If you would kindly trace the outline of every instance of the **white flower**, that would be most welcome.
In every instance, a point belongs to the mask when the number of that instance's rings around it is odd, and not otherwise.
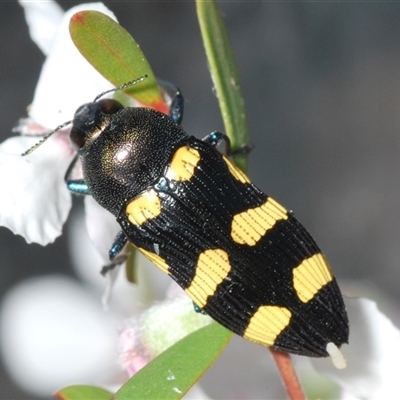
[[[7,195],[0,196],[0,225],[6,226],[15,233],[23,236],[28,243],[35,242],[44,245],[52,241],[61,234],[62,226],[66,220],[71,206],[71,196],[66,187],[63,178],[66,169],[71,161],[71,153],[63,138],[64,134],[58,134],[53,141],[49,141],[49,146],[43,146],[43,151],[34,153],[28,157],[21,157],[22,153],[39,139],[21,136],[10,138],[0,145],[0,181],[4,188],[8,188]]]
[[[125,325],[120,334],[119,343],[119,357],[120,365],[132,376],[149,362],[178,341],[185,337],[192,332],[213,322],[211,318],[205,315],[194,312],[194,308],[193,303],[184,292],[177,284],[173,283],[170,287],[170,294],[167,299],[151,307],[145,311],[125,321]]]
[[[71,207],[71,196],[64,182],[64,174],[75,153],[69,143],[69,129],[64,129],[56,134],[42,146],[30,155],[24,157],[20,155],[40,139],[30,136],[48,132],[65,122],[71,120],[77,108],[81,105],[93,100],[99,93],[113,86],[97,72],[81,55],[75,47],[69,35],[68,26],[71,16],[78,11],[91,9],[100,11],[115,19],[114,15],[101,3],[82,4],[63,14],[56,2],[29,2],[21,1],[20,4],[24,7],[32,38],[47,56],[35,92],[34,98],[29,110],[29,117],[21,122],[19,130],[24,136],[13,137],[0,144],[0,181],[3,186],[8,188],[7,196],[0,196],[0,225],[6,226],[16,234],[22,235],[28,243],[34,242],[44,245],[54,241],[61,233]],[[106,236],[94,241],[99,249],[108,248],[118,230],[118,224],[114,221],[110,222],[108,213],[104,210],[94,212],[88,211],[90,232],[95,232],[100,221],[106,220],[108,226],[112,225],[111,229],[104,230]],[[103,263],[108,263],[107,254],[103,253]]]
[[[55,34],[50,45],[42,45],[44,40],[41,34],[43,20],[47,20],[49,25],[53,20],[53,9],[55,2],[42,3],[38,2],[28,2],[20,1],[28,16],[36,9],[36,18],[28,18],[32,39],[39,42],[39,47],[44,48],[48,51],[46,60],[43,66],[29,114],[34,121],[44,127],[52,129],[64,122],[70,120],[79,106],[93,100],[96,95],[112,87],[111,83],[99,74],[78,51],[70,38],[69,27],[70,18],[77,12],[84,10],[97,10],[116,20],[115,15],[101,3],[87,3],[72,8],[63,15],[62,19],[54,21],[56,29],[52,30]]]
[[[81,55],[71,41],[68,26],[71,16],[78,11],[91,9],[100,11],[115,19],[114,15],[101,3],[83,4],[64,13],[55,1],[33,2],[20,1],[29,25],[31,37],[47,57],[43,66],[32,104],[29,109],[29,118],[22,120],[18,129],[23,136],[12,137],[0,144],[0,183],[7,189],[7,196],[0,196],[0,224],[23,236],[28,243],[34,242],[44,245],[54,241],[60,234],[70,211],[72,196],[64,183],[64,175],[75,154],[69,142],[69,129],[61,130],[36,151],[24,158],[20,155],[41,139],[34,135],[50,132],[60,124],[71,119],[79,106],[94,99],[99,93],[112,87]],[[105,313],[99,300],[99,294],[63,277],[49,276],[24,282],[12,289],[2,304],[2,325],[1,342],[3,358],[11,374],[26,390],[41,396],[49,394],[61,386],[80,380],[97,384],[99,379],[106,382],[119,372],[115,362],[117,316]],[[88,270],[92,264],[97,270],[94,274],[97,278],[100,266],[109,262],[107,252],[119,227],[112,215],[98,206],[89,196],[86,203],[86,224],[96,246],[100,250],[98,255],[85,265]],[[87,247],[84,253],[93,255],[88,244],[84,243]]]
[[[108,383],[115,379],[119,372],[115,362],[117,315],[104,312],[99,299],[94,296],[92,291],[63,276],[49,275],[45,277],[29,279],[13,287],[3,301],[1,311],[1,334],[0,343],[3,361],[13,379],[27,392],[37,396],[47,396],[64,386],[77,382],[96,385]]]
[[[123,320],[135,314],[146,305],[151,304],[154,300],[150,293],[157,291],[164,292],[165,283],[170,281],[167,276],[147,263],[137,265],[140,285],[131,285],[121,273],[115,285],[109,311],[105,311],[100,300],[104,285],[104,278],[100,275],[98,266],[102,259],[86,233],[83,211],[76,209],[73,214],[67,231],[74,270],[80,279],[76,280],[58,275],[48,275],[26,280],[12,287],[0,304],[0,350],[4,364],[13,380],[24,390],[33,395],[47,397],[56,390],[71,384],[78,383],[106,386],[113,392],[127,379],[127,375],[117,364],[118,327],[122,326]]]

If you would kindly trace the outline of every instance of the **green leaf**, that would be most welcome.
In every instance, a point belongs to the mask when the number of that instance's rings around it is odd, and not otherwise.
[[[133,399],[150,400],[174,400],[181,399],[187,392],[200,378],[213,363],[228,343],[232,333],[217,323],[213,323],[194,332],[178,342],[161,354],[136,374],[123,386],[117,392],[112,399],[117,400],[129,400]]]
[[[63,400],[87,400],[91,399],[102,400],[110,400],[113,394],[106,390],[99,387],[83,385],[73,385],[64,388],[55,393],[53,397]]]
[[[197,14],[211,75],[216,91],[222,116],[224,122],[225,132],[230,138],[233,151],[243,148],[243,146],[248,145],[248,135],[243,98],[241,92],[238,75],[233,53],[225,27],[215,0],[196,0],[196,4]],[[237,156],[233,158],[235,162],[243,171],[246,171],[247,165],[247,156]]]
[[[116,86],[131,81],[144,75],[148,76],[146,80],[123,91],[147,106],[166,113],[168,110],[160,91],[154,74],[141,49],[127,31],[111,18],[98,11],[81,11],[72,16],[69,27],[72,40],[80,52],[95,69]]]

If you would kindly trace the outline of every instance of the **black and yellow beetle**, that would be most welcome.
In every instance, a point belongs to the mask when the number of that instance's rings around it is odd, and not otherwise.
[[[249,178],[215,148],[221,140],[227,140],[224,134],[214,132],[201,140],[189,135],[179,126],[182,102],[178,92],[176,104],[172,109],[171,117],[147,108],[124,108],[117,100],[101,99],[81,106],[74,115],[70,137],[82,163],[84,180],[71,180],[67,171],[67,185],[72,192],[83,194],[91,194],[96,201],[115,216],[122,229],[110,251],[110,259],[115,258],[128,241],[178,283],[201,309],[221,324],[244,338],[281,351],[315,357],[336,356],[341,345],[348,342],[348,320],[341,294],[331,270],[323,254],[311,236],[290,212],[251,183]]]

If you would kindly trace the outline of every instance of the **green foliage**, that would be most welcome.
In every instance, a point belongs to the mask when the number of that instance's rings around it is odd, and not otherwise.
[[[126,89],[125,92],[146,106],[164,112],[168,112],[153,72],[141,49],[128,32],[112,19],[98,11],[82,11],[74,14],[70,22],[70,32],[72,40],[80,52],[95,69],[116,86],[123,84],[144,75],[148,76],[146,80],[139,84]]]
[[[90,399],[103,400],[110,400],[113,394],[106,390],[98,387],[83,385],[73,385],[64,388],[55,393],[53,396],[61,400],[86,400]]]
[[[238,74],[231,45],[222,19],[216,2],[213,0],[206,1],[202,0],[196,0],[197,13],[212,80],[214,84],[222,116],[224,122],[225,132],[230,138],[233,151],[240,149],[249,143],[243,97],[242,97]],[[235,164],[245,172],[247,168],[247,156],[234,156]]]
[[[113,398],[115,400],[129,400],[133,399],[150,400],[176,400],[181,399],[215,361],[228,343],[231,337],[232,333],[215,322],[192,333],[181,340],[162,353],[137,373],[120,388]]]

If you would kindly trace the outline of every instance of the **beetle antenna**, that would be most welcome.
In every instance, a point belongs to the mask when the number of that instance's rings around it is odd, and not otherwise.
[[[106,94],[112,92],[123,90],[128,87],[135,85],[141,82],[146,79],[149,75],[144,75],[134,80],[127,82],[116,87],[101,93],[101,94],[97,95],[93,102],[95,102],[100,98]],[[44,136],[42,139],[33,146],[23,153],[22,152],[22,156],[25,156],[30,154],[39,147],[50,137],[56,132],[68,125],[72,122],[72,120],[64,123],[60,125],[52,131]]]
[[[60,130],[71,123],[72,121],[73,120],[69,121],[68,121],[60,125],[52,131],[47,134],[38,142],[30,148],[20,155],[25,156],[30,154],[39,147],[50,137],[56,132]]]
[[[93,102],[95,102],[106,94],[112,92],[118,91],[120,90],[124,90],[125,88],[133,86],[141,82],[147,78],[148,76],[149,75],[144,75],[136,79],[125,83],[101,93],[102,94],[97,95]]]

